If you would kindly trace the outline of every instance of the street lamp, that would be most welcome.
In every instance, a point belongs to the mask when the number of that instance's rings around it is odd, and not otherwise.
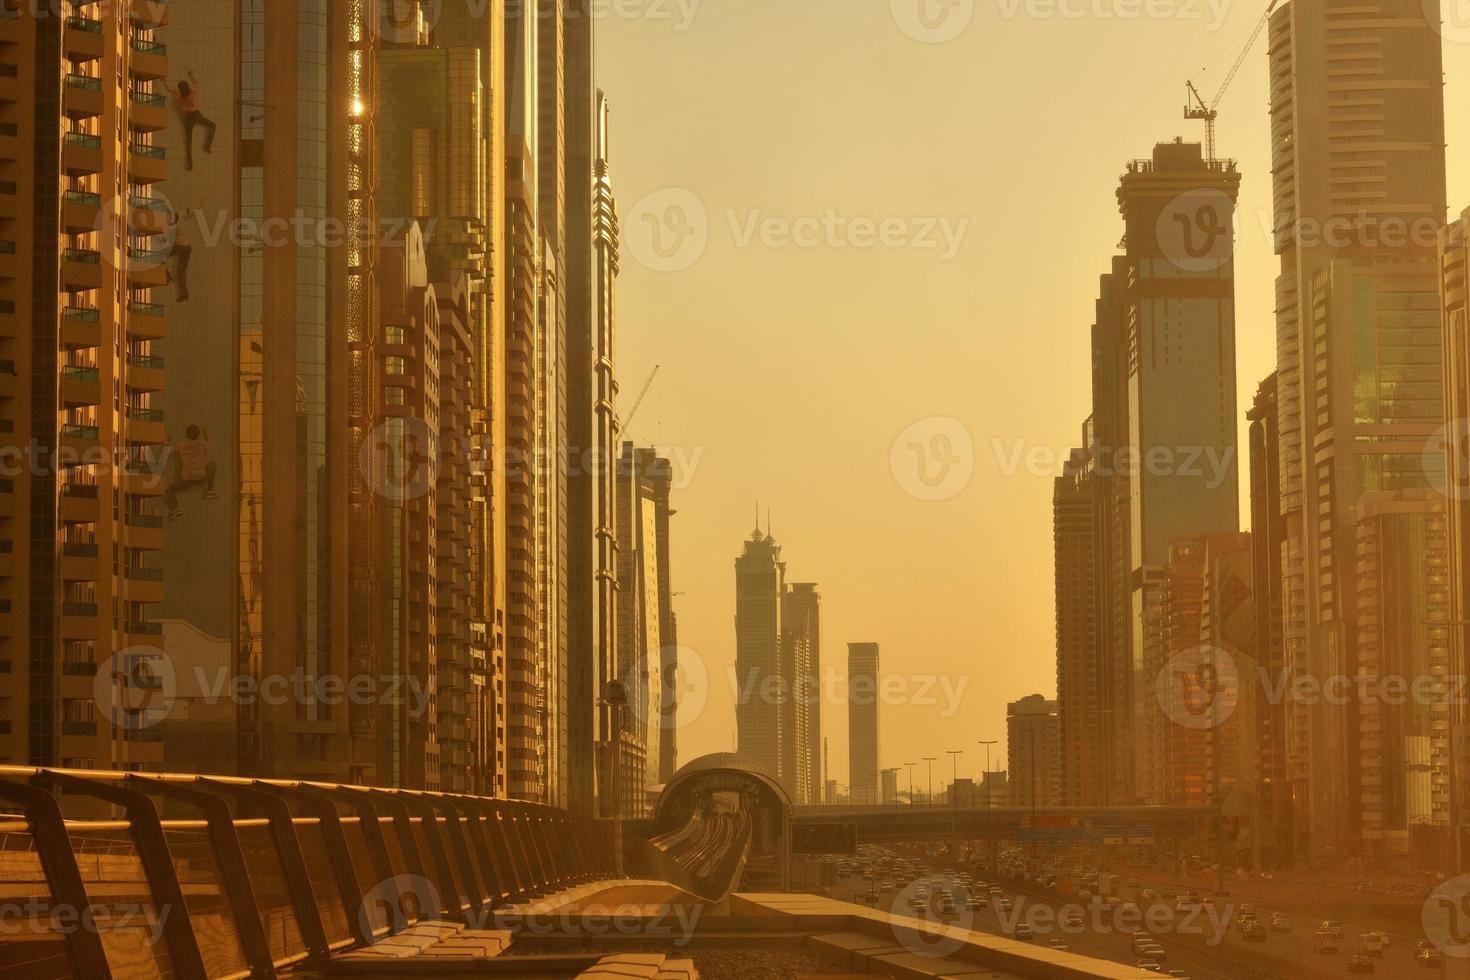
[[[928,802],[931,807],[934,803],[932,766],[934,761],[937,761],[937,757],[922,757],[928,764],[928,780],[929,784],[928,795]]]
[[[910,805],[914,805],[913,770],[917,762],[907,762],[903,764],[909,769],[908,776],[910,795]]]
[[[990,755],[991,747],[998,744],[998,740],[981,740],[977,743],[985,747],[986,755],[985,769],[982,775],[982,787],[985,793],[986,805],[986,837],[991,846],[991,856],[990,869],[993,873],[995,860],[995,841],[993,835],[991,823],[992,791],[989,781],[990,769]]]

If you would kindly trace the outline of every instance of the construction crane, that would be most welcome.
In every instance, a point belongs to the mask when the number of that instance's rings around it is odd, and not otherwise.
[[[626,418],[622,420],[621,429],[622,434],[625,438],[630,430],[632,422],[642,405],[662,365],[656,365],[641,388]]]
[[[1184,118],[1192,120],[1203,120],[1206,124],[1206,146],[1207,160],[1212,163],[1216,160],[1216,126],[1219,105],[1238,74],[1246,58],[1268,22],[1271,14],[1281,0],[1272,0],[1266,10],[1252,27],[1243,47],[1213,98],[1207,103],[1192,80],[1187,80],[1187,100],[1184,109]]]

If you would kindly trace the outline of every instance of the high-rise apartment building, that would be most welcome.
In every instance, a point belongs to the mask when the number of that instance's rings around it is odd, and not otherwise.
[[[783,727],[780,662],[781,616],[785,586],[785,564],[781,559],[781,549],[774,539],[756,528],[735,563],[736,581],[736,714],[738,754],[771,776],[781,780],[787,734]]]
[[[784,769],[791,775],[794,788],[793,801],[799,803],[817,803],[821,760],[821,686],[820,650],[821,646],[821,598],[816,583],[791,583],[785,593],[782,612],[784,669],[796,680],[796,690],[785,706],[785,728],[794,735],[785,747]]]
[[[382,417],[376,286],[377,242],[375,117],[378,109],[377,45],[366,0],[304,0],[290,8],[245,0],[228,11],[206,4],[168,5],[169,24],[155,33],[185,69],[169,86],[175,111],[155,137],[170,174],[168,211],[177,216],[159,347],[185,382],[160,393],[169,452],[157,456],[171,541],[163,556],[165,595],[160,616],[176,677],[244,678],[255,690],[268,679],[287,679],[297,697],[238,699],[229,749],[192,735],[185,718],[164,727],[170,769],[371,783],[380,780],[373,700],[318,697],[325,678],[379,677],[377,540],[372,528],[384,476],[371,462]]]
[[[1233,161],[1206,159],[1199,145],[1178,141],[1156,145],[1151,158],[1130,162],[1116,194],[1126,228],[1126,337],[1128,413],[1131,661],[1135,670],[1130,693],[1132,705],[1113,705],[1138,720],[1157,712],[1154,674],[1148,666],[1164,662],[1163,573],[1172,540],[1178,536],[1238,530],[1237,445],[1233,228],[1240,177]],[[1161,760],[1148,756],[1159,742],[1135,730],[1132,740],[1135,797],[1145,800],[1158,798],[1164,788],[1157,783]]]
[[[1354,660],[1356,509],[1364,494],[1424,486],[1422,448],[1443,417],[1438,271],[1431,242],[1446,210],[1442,37],[1428,29],[1418,0],[1389,0],[1366,10],[1335,0],[1291,0],[1271,15],[1269,53],[1276,251],[1280,260],[1276,307],[1283,540],[1283,644],[1290,673],[1322,679],[1348,673]],[[1326,853],[1359,838],[1354,797],[1359,774],[1353,705],[1320,700],[1292,705],[1288,715],[1288,754],[1298,855]]]
[[[1007,732],[1009,805],[1013,807],[1050,807],[1060,805],[1062,796],[1060,723],[1057,703],[1038,693],[1007,705]]]
[[[1248,414],[1249,475],[1252,548],[1251,589],[1255,607],[1255,656],[1257,666],[1273,679],[1283,677],[1286,668],[1284,648],[1282,550],[1284,530],[1280,476],[1280,439],[1276,376],[1274,372],[1260,383]],[[1258,788],[1262,803],[1261,833],[1263,845],[1269,844],[1289,867],[1295,860],[1288,848],[1292,839],[1291,797],[1287,766],[1287,699],[1264,699],[1257,710]]]
[[[1450,587],[1448,621],[1441,629],[1450,641],[1450,676],[1467,676],[1467,633],[1462,624],[1470,621],[1470,208],[1457,220],[1446,227],[1441,235],[1439,251],[1445,356],[1446,421],[1444,490],[1447,528]],[[1466,754],[1463,734],[1468,720],[1466,705],[1451,706],[1451,744],[1455,753],[1452,759],[1457,779],[1451,781],[1451,792],[1457,795],[1451,810],[1453,820],[1459,820],[1455,830],[1462,838],[1467,801],[1465,773],[1470,773],[1470,757]],[[1462,842],[1458,852],[1461,863],[1466,849]]]
[[[879,644],[874,643],[848,643],[848,705],[850,802],[856,805],[872,805],[880,802],[880,767],[881,747],[880,724],[880,697],[881,685]]]
[[[1104,729],[1104,687],[1109,681],[1100,652],[1097,537],[1094,488],[1089,449],[1076,449],[1053,485],[1053,521],[1056,663],[1062,770],[1061,779],[1063,799],[1068,806],[1101,806],[1104,799],[1105,755],[1109,748]],[[1091,418],[1084,426],[1084,445],[1094,445]]]
[[[1215,651],[1235,669],[1223,671],[1214,700],[1229,707],[1228,715],[1210,727],[1207,795],[1215,804],[1223,804],[1232,793],[1242,793],[1241,798],[1252,798],[1263,792],[1260,783],[1260,717],[1265,699],[1257,643],[1257,602],[1252,590],[1253,542],[1251,533],[1219,534],[1205,536],[1199,620],[1200,639],[1206,650]]]
[[[1444,499],[1434,490],[1414,489],[1366,494],[1358,503],[1356,530],[1356,659],[1352,670],[1360,693],[1354,730],[1359,767],[1357,786],[1361,847],[1380,866],[1406,870],[1447,867],[1450,817],[1450,713],[1456,685],[1452,678],[1449,637],[1444,627],[1449,611],[1448,541]]]
[[[165,316],[152,291],[164,285],[171,241],[166,197],[169,63],[158,37],[170,12],[159,5],[129,4],[102,14],[81,4],[66,17],[42,4],[0,3],[0,314],[0,437],[12,470],[0,475],[0,551],[5,571],[0,623],[5,672],[0,683],[0,759],[10,764],[97,768],[160,768],[156,708],[138,682],[165,669],[163,627],[156,612],[167,593],[156,559],[165,542],[163,499],[170,487],[155,465],[170,437],[163,421]]]

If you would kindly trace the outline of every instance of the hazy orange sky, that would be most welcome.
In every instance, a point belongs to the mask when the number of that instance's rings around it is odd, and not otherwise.
[[[1211,96],[1265,3],[1196,0],[950,0],[950,20],[920,20],[917,0],[607,0],[600,28],[599,75],[613,106],[613,175],[624,233],[617,353],[625,409],[655,364],[663,367],[630,433],[685,458],[688,484],[677,491],[673,558],[681,641],[707,667],[708,695],[687,697],[679,735],[681,761],[733,745],[733,562],[753,526],[755,500],[771,508],[791,580],[821,584],[825,664],[844,671],[848,641],[880,642],[884,667],[912,680],[915,695],[934,674],[963,696],[947,718],[941,688],[924,702],[882,709],[884,767],[938,755],[934,782],[951,771],[944,749],[965,748],[959,774],[977,776],[984,758],[977,739],[1004,738],[1005,703],[1031,693],[1055,694],[1049,470],[1008,474],[1005,460],[1019,445],[1064,455],[1089,411],[1088,335],[1097,283],[1123,233],[1113,194],[1125,162],[1178,135],[1201,142],[1203,125],[1181,119],[1186,77]],[[1219,153],[1238,158],[1243,175],[1237,271],[1240,406],[1243,414],[1259,380],[1274,370],[1269,149],[1264,35],[1221,106]],[[894,439],[915,422],[937,416],[958,419],[973,443],[973,472],[963,490],[936,503],[909,494],[889,466]],[[1447,106],[1470,103],[1470,16],[1446,28]],[[1470,117],[1449,110],[1450,206],[1470,207]],[[846,711],[826,709],[832,777],[847,783]],[[660,252],[647,216],[672,214],[681,205],[691,233],[679,251],[666,226]]]

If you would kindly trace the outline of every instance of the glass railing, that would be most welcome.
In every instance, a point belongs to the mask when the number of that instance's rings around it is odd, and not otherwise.
[[[128,310],[133,314],[141,316],[164,317],[164,308],[161,304],[132,301],[129,304]]]
[[[134,50],[147,54],[160,55],[165,55],[167,49],[165,44],[158,42],[134,37],[131,41],[131,45]]]
[[[93,207],[100,207],[102,203],[101,194],[76,190],[66,190],[62,199],[67,203]]]
[[[99,430],[97,426],[67,423],[61,426],[62,436],[83,439],[95,440],[99,438]]]
[[[159,108],[163,108],[166,104],[165,96],[155,93],[133,90],[130,95],[132,101],[139,104]]]
[[[76,307],[68,306],[63,309],[63,319],[76,322],[82,322],[95,323],[100,322],[100,310],[94,307]]]
[[[0,240],[0,254],[5,254],[12,255],[16,254],[17,247],[16,242],[8,240]]]
[[[164,364],[164,360],[162,356],[138,354],[129,354],[128,363],[132,366],[141,368],[162,370]]]
[[[100,253],[96,250],[86,249],[68,248],[63,251],[63,261],[93,265],[100,265]]]
[[[91,617],[96,617],[98,608],[95,603],[81,602],[65,602],[63,605],[63,615],[68,616]]]
[[[91,91],[101,92],[102,87],[101,79],[77,74],[68,74],[65,78],[65,86]]]
[[[162,422],[164,419],[164,413],[162,409],[147,408],[135,408],[127,409],[127,415],[130,419],[142,422]]]
[[[128,202],[135,209],[147,210],[165,214],[168,212],[168,205],[161,200],[142,195],[131,195]]]
[[[99,499],[99,486],[95,484],[69,482],[62,485],[62,496],[80,499]]]
[[[64,365],[62,372],[64,378],[73,380],[90,381],[98,381],[100,377],[99,368],[94,366],[72,365]]]
[[[68,132],[64,134],[64,144],[89,149],[101,149],[102,143],[99,136],[84,133]]]
[[[64,542],[62,555],[72,557],[95,558],[99,555],[99,548],[96,542]]]
[[[167,258],[167,253],[161,251],[129,247],[128,252],[129,258],[139,264],[157,267],[163,265]]]
[[[157,515],[137,513],[127,514],[126,521],[127,525],[132,527],[152,529],[161,529],[164,525],[164,517]]]
[[[134,580],[156,582],[162,581],[164,574],[162,569],[143,567],[136,567],[127,569],[126,577]]]
[[[126,626],[126,632],[130,634],[156,636],[162,634],[162,623],[133,622]]]
[[[66,23],[68,28],[84,32],[95,34],[101,34],[103,29],[102,21],[98,20],[76,16],[68,16]]]
[[[133,143],[130,147],[132,153],[137,156],[150,159],[157,159],[161,160],[166,158],[166,151],[164,147],[160,146],[148,145]]]

